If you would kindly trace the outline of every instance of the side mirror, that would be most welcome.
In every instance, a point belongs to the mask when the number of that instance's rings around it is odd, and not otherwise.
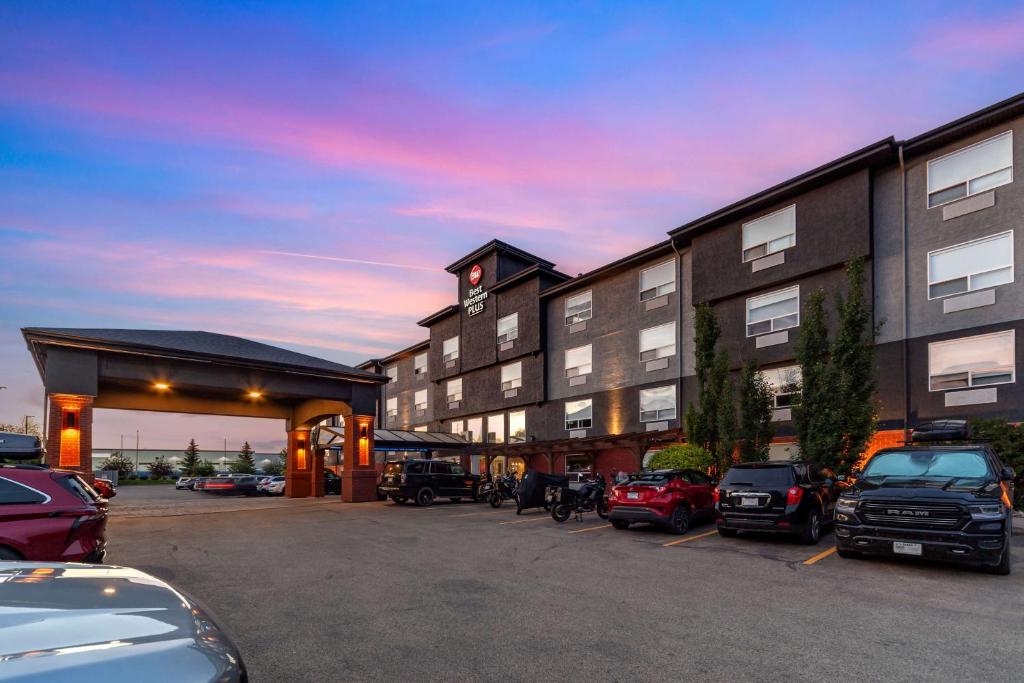
[[[1015,473],[1013,469],[1009,467],[1003,467],[1001,475],[1001,481],[1013,481],[1015,477]]]

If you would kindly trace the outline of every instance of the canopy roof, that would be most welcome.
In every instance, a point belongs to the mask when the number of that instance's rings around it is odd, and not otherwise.
[[[461,437],[453,434],[441,432],[426,432],[374,429],[374,450],[466,450],[470,444]],[[316,443],[318,448],[326,448],[341,442],[344,437],[344,428],[339,426],[320,426],[318,432]]]

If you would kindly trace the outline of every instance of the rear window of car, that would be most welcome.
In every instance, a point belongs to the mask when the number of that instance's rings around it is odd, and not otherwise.
[[[403,463],[397,462],[391,462],[386,464],[384,468],[383,473],[389,475],[398,475],[402,473]]]
[[[57,483],[63,488],[71,493],[86,503],[93,503],[100,498],[99,494],[89,485],[77,475],[64,475],[56,477]]]
[[[40,492],[14,481],[0,477],[0,504],[37,504],[46,502],[47,496]]]
[[[783,486],[791,484],[793,480],[792,468],[788,466],[779,466],[777,467],[734,467],[730,469],[722,483],[729,485],[774,486]]]
[[[678,473],[641,472],[634,480],[627,482],[631,485],[644,486],[662,486],[673,479],[679,477]]]

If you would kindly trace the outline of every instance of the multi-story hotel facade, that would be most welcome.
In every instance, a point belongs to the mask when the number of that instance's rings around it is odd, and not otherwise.
[[[1024,393],[1016,375],[1024,329],[1024,287],[1018,279],[1024,236],[1024,189],[1013,177],[1024,165],[1024,94],[905,141],[883,140],[670,231],[665,241],[574,278],[558,271],[555,264],[495,239],[447,267],[456,284],[456,302],[421,319],[424,340],[395,354],[362,364],[392,377],[382,391],[378,419],[382,428],[462,435],[471,445],[466,465],[475,471],[532,468],[557,472],[636,470],[657,447],[686,439],[683,418],[688,403],[695,402],[694,306],[709,303],[721,326],[720,348],[726,350],[732,370],[754,359],[776,391],[774,458],[788,458],[797,452],[790,406],[798,399],[800,372],[794,357],[803,301],[810,292],[822,288],[830,300],[846,287],[845,265],[853,258],[864,259],[876,326],[879,431],[871,447],[903,440],[905,428],[936,418],[1001,416],[1024,420]]]

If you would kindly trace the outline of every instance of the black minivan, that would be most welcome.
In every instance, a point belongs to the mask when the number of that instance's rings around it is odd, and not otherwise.
[[[386,463],[381,475],[378,490],[379,497],[389,497],[393,502],[401,504],[411,499],[419,506],[430,506],[437,497],[448,498],[453,502],[459,502],[463,497],[476,500],[480,476],[466,472],[460,464],[438,460],[418,460],[395,461]]]
[[[786,533],[795,535],[808,544],[816,544],[820,539],[823,524],[832,522],[835,503],[838,494],[836,474],[813,463],[794,461],[737,464],[731,467],[715,491],[717,529],[721,536],[735,536],[740,530]]]

